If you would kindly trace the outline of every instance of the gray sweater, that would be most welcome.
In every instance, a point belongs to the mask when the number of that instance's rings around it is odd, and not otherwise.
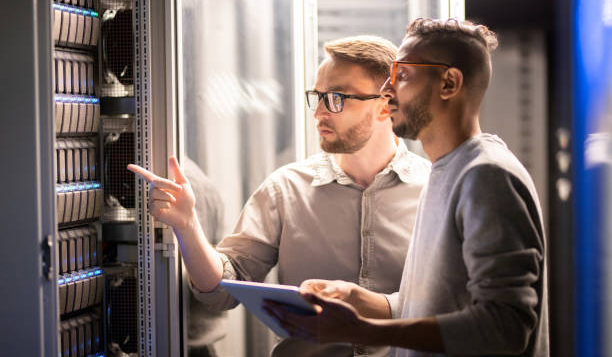
[[[444,344],[448,355],[489,355],[549,356],[546,250],[540,206],[533,182],[525,169],[497,136],[483,134],[472,138],[433,164],[430,179],[421,196],[413,240],[409,248],[399,293],[388,296],[394,318],[409,318],[435,316],[439,323]],[[398,348],[392,351],[392,356],[431,356],[432,354]]]

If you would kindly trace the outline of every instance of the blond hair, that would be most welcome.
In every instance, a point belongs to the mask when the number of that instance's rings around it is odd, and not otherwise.
[[[324,43],[324,49],[329,56],[336,59],[359,65],[370,74],[373,79],[381,85],[386,81],[390,74],[390,67],[395,58],[397,51],[397,47],[388,40],[381,37],[368,35],[362,35],[358,36],[346,37]]]

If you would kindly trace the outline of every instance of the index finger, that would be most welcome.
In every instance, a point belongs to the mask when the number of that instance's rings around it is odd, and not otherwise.
[[[146,181],[150,183],[152,183],[155,179],[159,178],[158,176],[147,170],[146,169],[134,164],[129,164],[127,167],[128,170],[136,174],[142,178]]]

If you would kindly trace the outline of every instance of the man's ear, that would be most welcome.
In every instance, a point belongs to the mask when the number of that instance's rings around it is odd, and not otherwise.
[[[440,96],[443,100],[448,100],[454,97],[459,93],[463,86],[463,73],[458,68],[452,67],[445,71],[442,77]]]

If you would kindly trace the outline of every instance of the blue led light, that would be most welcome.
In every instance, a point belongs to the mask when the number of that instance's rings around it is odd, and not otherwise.
[[[99,102],[99,98],[93,97],[92,100],[94,104],[100,103]]]
[[[96,182],[96,183],[93,184],[94,189],[97,189],[101,187],[101,184]]]
[[[98,13],[94,11],[91,11],[92,16],[94,17],[98,17]]]
[[[87,278],[87,274],[82,274],[80,275],[81,279],[83,279]]]
[[[56,9],[61,9],[61,6],[58,4],[53,4],[53,8]]]
[[[95,275],[100,275],[102,272],[102,270],[100,269],[96,269],[94,272]]]
[[[65,280],[63,279],[59,279],[58,281],[58,285],[61,285],[65,283]]]
[[[74,11],[78,14],[82,14],[83,12],[83,10],[79,9],[74,9]]]
[[[89,277],[93,276],[95,274],[92,272],[88,272],[87,275]]]
[[[75,275],[73,275],[73,280],[76,281],[80,280],[80,276],[77,274]]]
[[[89,183],[85,183],[85,189],[89,190],[90,189],[92,188],[92,185]]]
[[[66,278],[65,279],[65,280],[67,283],[72,281],[74,279],[72,277],[68,277]]]
[[[62,192],[62,187],[60,186],[56,186],[56,191],[57,193]]]
[[[83,14],[86,16],[90,16],[90,13],[92,13],[88,10],[83,10]]]

